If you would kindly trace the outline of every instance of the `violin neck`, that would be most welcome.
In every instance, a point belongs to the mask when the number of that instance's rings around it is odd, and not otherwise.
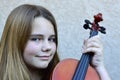
[[[89,64],[91,60],[93,54],[89,53],[83,53],[77,67],[72,80],[84,80],[86,75]],[[90,38],[98,34],[98,31],[94,30],[93,29],[90,33],[89,39]]]
[[[97,35],[98,33],[98,31],[96,30],[91,30],[89,38],[90,38]]]

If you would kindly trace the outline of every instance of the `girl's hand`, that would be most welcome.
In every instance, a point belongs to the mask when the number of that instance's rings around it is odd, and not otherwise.
[[[84,40],[84,42],[82,52],[85,53],[90,52],[94,53],[94,55],[91,61],[91,65],[95,68],[103,66],[103,48],[99,35],[97,35],[95,36],[90,38],[86,40]]]

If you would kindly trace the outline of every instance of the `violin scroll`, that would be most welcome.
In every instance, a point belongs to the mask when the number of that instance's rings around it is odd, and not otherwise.
[[[84,29],[90,29],[92,31],[99,31],[104,34],[106,34],[106,28],[102,27],[104,26],[99,26],[98,22],[99,22],[103,21],[102,14],[100,13],[96,14],[98,15],[94,15],[94,22],[93,23],[86,19],[85,22],[84,26],[83,24]],[[90,24],[91,26],[92,27],[89,26]]]

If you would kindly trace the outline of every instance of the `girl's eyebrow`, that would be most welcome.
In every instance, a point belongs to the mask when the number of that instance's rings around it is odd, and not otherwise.
[[[51,35],[50,37],[55,37],[55,35]]]
[[[29,36],[33,37],[42,37],[44,35],[40,34],[33,34]]]
[[[45,35],[39,34],[34,34],[30,35],[30,37],[43,37]],[[50,35],[50,37],[55,37],[55,34],[51,34],[53,35]]]

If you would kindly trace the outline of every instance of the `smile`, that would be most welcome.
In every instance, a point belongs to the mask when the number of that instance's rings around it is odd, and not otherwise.
[[[45,55],[41,56],[37,55],[35,57],[39,58],[41,60],[45,60],[46,61],[47,59],[48,61],[51,56],[52,55]]]

